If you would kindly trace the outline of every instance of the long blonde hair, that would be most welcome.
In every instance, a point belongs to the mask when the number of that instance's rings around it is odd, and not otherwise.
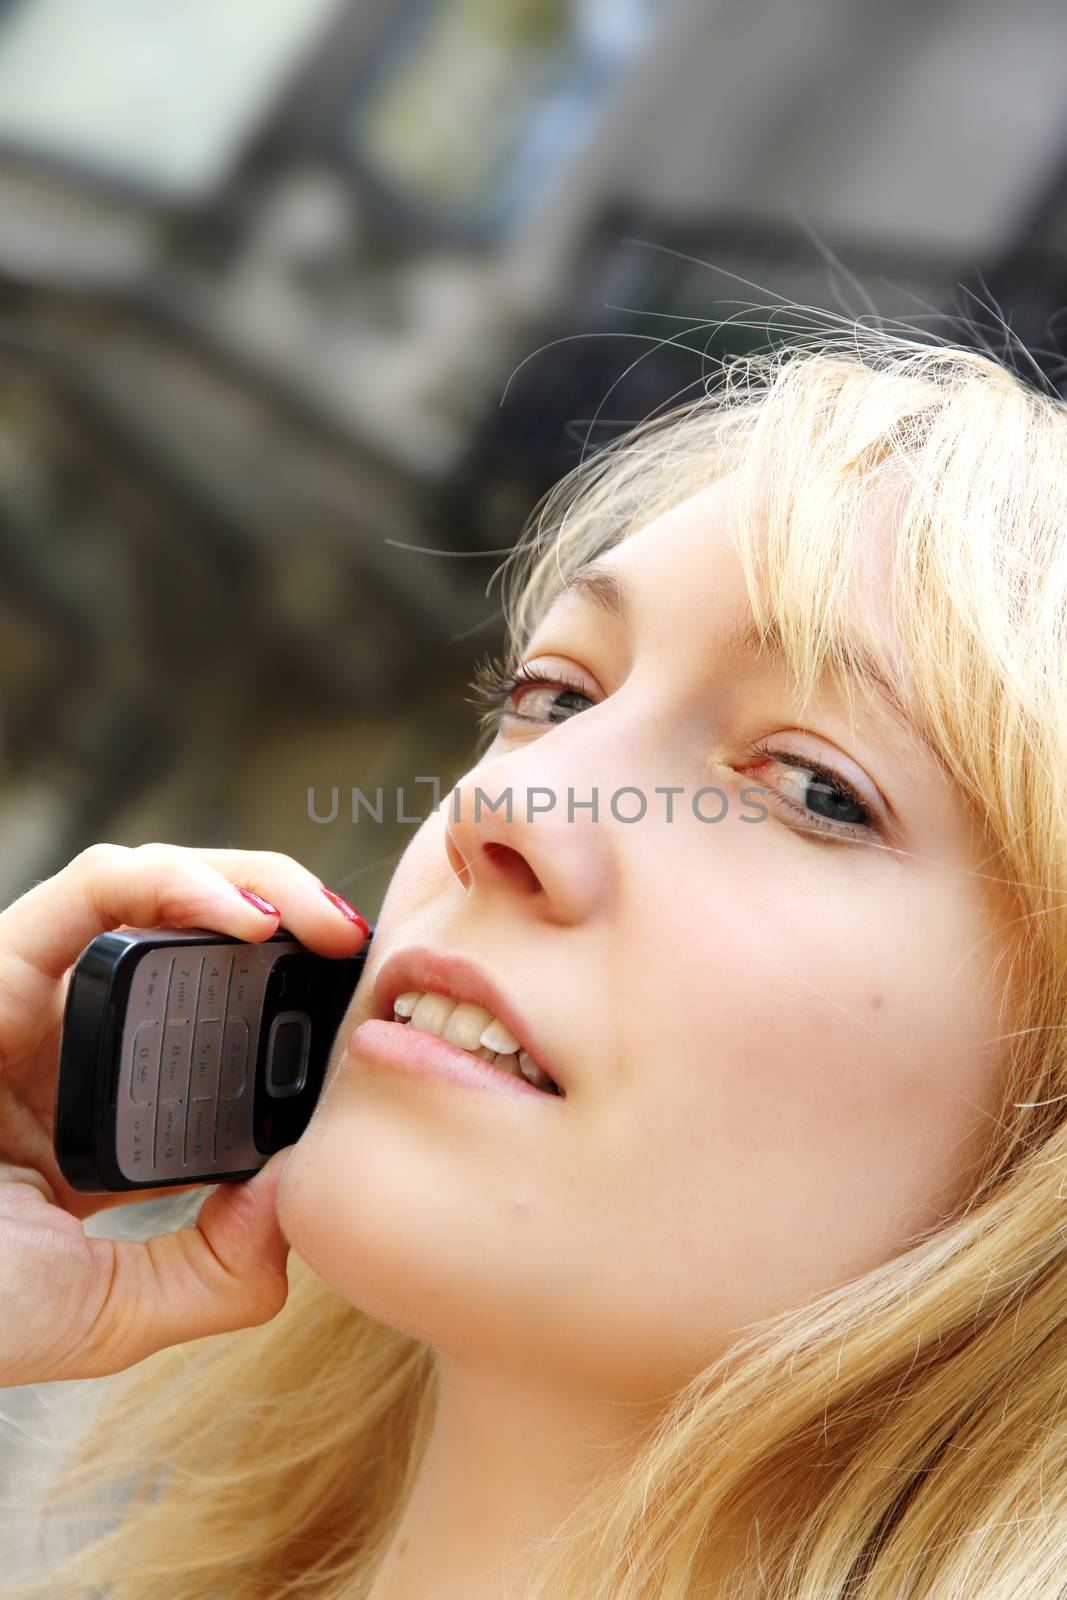
[[[675,1397],[637,1452],[609,1467],[544,1548],[524,1600],[696,1600],[707,1595],[802,1600],[1061,1600],[1067,1590],[1067,997],[1067,707],[1067,408],[979,354],[858,330],[730,365],[715,390],[630,434],[571,474],[538,508],[504,572],[510,647],[516,651],[569,571],[726,472],[737,473],[741,511],[735,536],[757,622],[782,638],[796,683],[806,694],[835,662],[863,506],[880,485],[895,493],[892,574],[886,600],[908,666],[907,698],[979,826],[981,884],[1012,934],[997,1050],[1004,1063],[1002,1101],[980,1167],[960,1204],[883,1266],[746,1330]],[[291,1255],[289,1300],[271,1323],[164,1351],[113,1379],[54,1496],[69,1529],[96,1504],[94,1538],[53,1561],[47,1579],[7,1592],[13,1600],[169,1600],[356,1599],[366,1593],[400,1512],[432,1423],[437,1387],[432,1348],[368,1318]],[[902,670],[888,653],[880,666],[892,682]]]

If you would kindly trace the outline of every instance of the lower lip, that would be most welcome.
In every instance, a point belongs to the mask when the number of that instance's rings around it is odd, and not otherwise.
[[[347,1053],[369,1063],[400,1070],[416,1077],[436,1077],[474,1088],[501,1091],[546,1103],[558,1102],[563,1097],[544,1092],[528,1082],[460,1049],[437,1036],[403,1023],[371,1018],[358,1025],[347,1040]]]

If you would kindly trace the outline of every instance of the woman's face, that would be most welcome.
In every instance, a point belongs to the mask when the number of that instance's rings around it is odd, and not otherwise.
[[[708,1364],[747,1323],[801,1303],[890,1258],[958,1197],[990,1131],[1000,1067],[993,965],[999,946],[979,893],[963,801],[917,736],[880,704],[849,721],[842,693],[828,684],[801,724],[781,665],[724,650],[725,635],[747,608],[741,569],[730,538],[727,479],[650,524],[596,563],[626,585],[628,620],[577,588],[550,608],[523,657],[565,685],[519,689],[493,743],[458,788],[418,829],[393,876],[361,981],[332,1054],[325,1092],[281,1179],[278,1216],[295,1251],[340,1294],[377,1318],[454,1353],[631,1401],[660,1398]],[[567,1088],[565,1098],[482,1090],[373,1065],[344,1049],[353,1026],[374,1014],[373,979],[387,956],[413,943],[475,959],[527,1020]],[[876,601],[887,536],[872,524],[861,584],[866,628],[893,637]],[[510,788],[513,811],[473,808],[475,786],[495,800]],[[828,768],[861,802],[822,786],[808,759]]]

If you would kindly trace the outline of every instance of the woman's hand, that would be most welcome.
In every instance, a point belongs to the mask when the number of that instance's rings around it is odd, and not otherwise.
[[[141,1242],[87,1237],[82,1219],[113,1206],[202,1187],[188,1184],[102,1195],[78,1192],[65,1181],[55,1161],[53,1138],[59,1043],[70,970],[85,946],[101,932],[119,927],[198,927],[258,943],[283,926],[308,947],[331,958],[353,955],[366,938],[366,924],[295,860],[277,853],[183,847],[156,843],[133,847],[93,844],[51,878],[35,886],[0,914],[0,1386],[105,1375],[127,1368],[162,1347],[270,1320],[286,1303],[288,1244],[277,1223],[273,1198],[290,1147],[277,1153],[246,1183],[223,1183],[205,1199],[194,1225]],[[267,907],[261,910],[238,886],[251,890]]]

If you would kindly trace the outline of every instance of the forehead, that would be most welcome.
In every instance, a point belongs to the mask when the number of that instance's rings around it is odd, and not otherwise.
[[[676,626],[685,619],[684,639],[690,639],[695,649],[702,650],[714,640],[744,648],[751,644],[752,609],[744,569],[733,540],[733,522],[736,512],[734,480],[725,477],[647,523],[592,563],[594,574],[617,575],[622,582],[623,595],[610,593],[610,585],[588,580],[586,562],[564,589],[562,598],[578,599],[619,615],[638,612],[649,625]],[[888,605],[889,574],[892,560],[894,503],[889,487],[868,493],[858,511],[848,605],[850,655],[860,664],[870,653],[864,646],[874,641],[891,656],[900,683],[909,679]],[[757,562],[762,558],[767,529],[756,523],[754,545]],[[864,665],[860,674],[874,680],[878,676]]]
[[[633,644],[690,656],[696,673],[773,674],[775,681],[784,680],[790,653],[774,610],[757,626],[742,565],[731,536],[733,485],[726,478],[646,524],[619,545],[572,571],[549,613],[608,615]],[[852,690],[860,691],[860,716],[874,718],[884,734],[929,763],[944,789],[955,789],[949,772],[913,703],[912,684],[890,616],[886,596],[888,565],[892,550],[892,511],[873,499],[862,511],[852,571],[853,583],[837,643],[840,654],[840,676],[827,663],[815,687],[819,705],[847,703],[851,711]]]

